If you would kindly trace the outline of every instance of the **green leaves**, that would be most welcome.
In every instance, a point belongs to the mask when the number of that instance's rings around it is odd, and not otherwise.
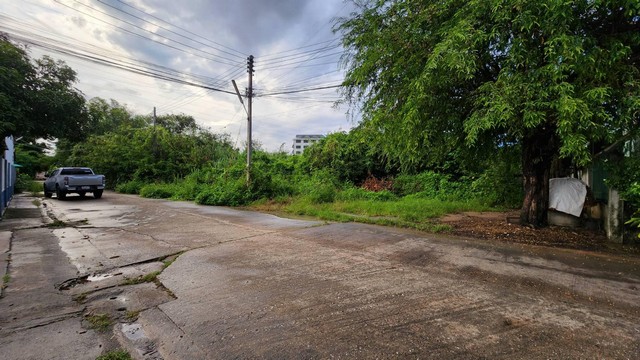
[[[560,146],[558,155],[574,159],[576,163],[584,164],[590,160],[594,144],[621,135],[638,118],[639,70],[640,57],[633,52],[640,48],[640,15],[636,1],[610,1],[578,2],[561,0],[477,1],[442,1],[397,0],[372,2],[367,9],[339,22],[336,29],[343,34],[343,43],[348,51],[345,96],[354,104],[364,104],[364,126],[372,129],[386,154],[404,164],[420,161],[438,161],[433,152],[448,152],[452,146],[464,146],[473,152],[481,139],[493,138],[497,142],[504,134],[520,142],[527,130],[545,127],[555,127]],[[466,144],[459,143],[460,138],[466,139]]]
[[[0,36],[0,135],[3,139],[6,135],[25,136],[29,139],[44,138],[68,138],[79,140],[83,138],[87,120],[84,96],[72,86],[76,81],[76,73],[63,62],[54,60],[46,56],[32,63],[26,51],[22,48],[13,44],[5,37]]]

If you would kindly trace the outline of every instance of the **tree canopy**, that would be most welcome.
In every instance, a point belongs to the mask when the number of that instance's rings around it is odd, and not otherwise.
[[[435,1],[414,0],[381,0],[377,1],[355,1],[359,9],[349,17],[338,21],[335,29],[343,34],[343,44],[347,50],[344,61],[348,71],[344,83],[344,96],[351,104],[362,107],[363,121],[387,156],[407,168],[419,163],[437,163],[453,152],[462,150],[472,154],[487,154],[481,151],[516,145],[521,147],[525,196],[521,218],[524,223],[543,226],[546,221],[549,168],[554,157],[565,157],[580,165],[588,164],[594,154],[604,146],[640,130],[640,2],[633,0],[591,0],[578,2],[555,0],[456,0]]]
[[[3,139],[7,135],[23,136],[31,140],[38,138],[67,138],[77,140],[84,136],[88,119],[85,104],[85,100],[81,92],[74,87],[76,80],[76,72],[61,61],[56,61],[47,56],[32,61],[25,49],[14,44],[6,37],[0,34],[0,135]]]
[[[64,165],[90,166],[107,177],[110,187],[131,180],[160,181],[169,181],[186,176],[196,169],[230,157],[234,151],[227,136],[213,133],[199,127],[192,116],[170,114],[158,116],[155,122],[150,116],[135,115],[117,101],[94,98],[87,103],[89,118],[87,140],[77,143],[63,141],[58,143],[57,161]]]

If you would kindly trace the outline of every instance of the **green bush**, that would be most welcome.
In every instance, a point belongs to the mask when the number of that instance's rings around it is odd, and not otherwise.
[[[416,175],[400,175],[395,178],[393,187],[393,191],[400,196],[412,196],[416,198],[447,200],[460,200],[467,201],[476,197],[471,185],[471,181],[464,176],[455,182],[450,175],[438,173],[431,171],[426,171]]]
[[[195,198],[196,203],[204,205],[229,206],[240,206],[245,205],[252,201],[253,197],[250,191],[246,187],[243,181],[239,180],[222,182],[210,186],[201,191]]]
[[[521,179],[516,177],[510,177],[504,174],[498,174],[489,169],[488,171],[482,174],[478,179],[473,182],[472,186],[473,190],[483,202],[491,206],[497,206],[499,205],[511,208],[516,208],[522,204],[523,195],[523,189]]]
[[[27,191],[33,191],[35,181],[27,174],[18,174],[15,185],[14,192],[17,193],[21,193]],[[39,186],[38,191],[42,190],[41,186]]]
[[[608,177],[606,183],[610,188],[617,189],[626,201],[628,203],[633,207],[640,208],[640,184],[637,179],[640,179],[640,153],[636,152],[627,157],[625,157],[616,161],[610,161],[605,164],[605,167],[608,173]]]
[[[334,201],[338,190],[338,181],[328,170],[321,170],[314,173],[311,177],[299,178],[298,181],[298,186],[297,193],[309,201],[313,204],[329,203]]]
[[[184,181],[176,184],[173,195],[170,197],[175,200],[180,200],[191,201],[195,200],[199,193],[206,188],[204,184],[200,184],[193,181]]]
[[[439,174],[432,171],[427,171],[416,175],[398,175],[394,180],[393,191],[400,196],[404,196],[419,193],[429,194],[434,199],[438,193],[440,184],[443,180],[448,180],[446,175]]]
[[[398,198],[395,194],[389,191],[385,190],[377,192],[369,191],[361,188],[351,187],[338,192],[336,196],[336,200],[345,201],[367,200],[378,201],[386,201],[397,200]]]
[[[140,196],[147,198],[154,198],[165,199],[172,198],[179,190],[179,186],[175,184],[148,184],[141,188],[140,192]]]
[[[118,192],[126,194],[139,194],[142,188],[146,185],[143,181],[139,180],[134,180],[119,184],[115,188],[117,192]]]

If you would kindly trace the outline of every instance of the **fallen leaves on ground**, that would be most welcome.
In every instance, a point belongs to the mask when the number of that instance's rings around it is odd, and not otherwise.
[[[535,245],[567,248],[585,250],[606,250],[611,248],[611,243],[607,239],[603,230],[593,230],[581,228],[572,228],[556,226],[552,226],[537,229],[517,224],[518,212],[509,212],[507,213],[467,213],[448,215],[440,221],[453,227],[452,233],[456,235],[482,239],[503,241]]]

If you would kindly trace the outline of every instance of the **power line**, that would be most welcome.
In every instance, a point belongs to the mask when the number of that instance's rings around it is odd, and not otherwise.
[[[333,41],[333,39],[329,40],[327,40],[320,42],[299,47],[270,54],[260,56],[261,59],[272,60],[271,58],[275,56],[275,55],[279,55],[291,52],[295,52],[295,51],[319,45],[329,43]]]
[[[313,60],[320,59],[337,55],[339,55],[343,54],[342,50],[341,52],[336,52],[319,56],[317,56],[312,59],[308,59],[290,62],[286,62],[284,61],[281,63],[276,65],[270,66],[266,66],[260,69],[276,69],[298,64],[300,64]],[[336,62],[333,62],[329,64],[332,64]]]
[[[115,61],[93,54],[85,54],[75,51],[63,48],[58,46],[37,41],[22,37],[18,35],[17,38],[21,41],[31,45],[88,61],[111,67],[154,78],[190,86],[198,87],[209,90],[219,92],[235,95],[235,92],[233,92],[198,83],[177,78],[168,74],[164,74],[156,72],[154,73],[152,69],[142,69],[123,63],[118,63]]]
[[[73,49],[69,49],[74,39],[58,34],[57,35],[61,40],[54,39],[49,37],[37,34],[36,32],[46,32],[50,34],[51,30],[44,30],[35,26],[21,22],[0,13],[0,28],[12,35],[12,37],[26,43],[32,43],[37,46],[52,48],[59,50],[64,50],[67,54],[72,53],[86,57],[90,57],[90,60],[103,60],[102,63],[108,63],[123,67],[133,68],[140,70],[150,71],[164,75],[170,75],[174,77],[189,78],[193,79],[197,82],[216,87],[219,83],[223,85],[228,83],[227,76],[233,76],[244,71],[243,67],[233,67],[217,77],[213,78],[208,76],[189,73],[184,73],[164,66],[141,60],[131,59],[120,56],[116,57],[117,54],[112,51],[79,41],[79,45],[75,45]],[[20,27],[29,29],[23,31]],[[10,26],[13,22],[14,26]]]
[[[238,53],[243,58],[247,56],[248,54],[243,53],[239,51],[224,45],[197,34],[186,29],[173,24],[160,18],[146,12],[140,9],[121,0],[115,0],[126,6],[135,10],[152,18],[174,27],[183,31],[190,35],[192,35],[209,42],[217,45],[234,52]]]
[[[271,64],[291,61],[297,59],[302,58],[321,52],[330,51],[341,47],[341,45],[331,45],[311,50],[290,55],[269,59],[265,59],[261,57],[259,58],[262,64]]]
[[[263,97],[276,95],[291,94],[305,92],[322,90],[326,89],[337,88],[342,87],[341,83],[336,85],[333,85],[321,87],[313,88],[301,89],[288,91],[278,92],[269,93],[256,95],[256,97]]]
[[[215,62],[227,65],[231,65],[235,66],[239,64],[239,62],[231,63],[190,52],[172,45],[164,43],[129,30],[101,19],[88,13],[72,7],[63,3],[59,0],[53,0],[57,3],[82,14],[90,17],[96,20],[121,30],[127,33],[159,44],[166,47]],[[177,43],[200,52],[227,60],[229,59],[204,51],[183,43],[163,36],[142,28],[123,20],[114,17],[108,14],[77,1],[78,0],[73,0],[76,2],[95,11],[99,12],[135,27],[147,32],[151,33],[157,36]]]
[[[216,50],[229,55],[238,57],[244,59],[244,56],[232,53],[207,44],[176,32],[170,29],[158,24],[149,21],[143,18],[125,11],[119,8],[107,3],[102,0],[96,0],[99,2],[106,6],[107,6],[125,14],[149,24],[151,24],[173,34],[189,40],[204,46],[209,47]],[[165,21],[161,21],[175,27],[178,27]],[[146,13],[148,16],[152,16]]]

